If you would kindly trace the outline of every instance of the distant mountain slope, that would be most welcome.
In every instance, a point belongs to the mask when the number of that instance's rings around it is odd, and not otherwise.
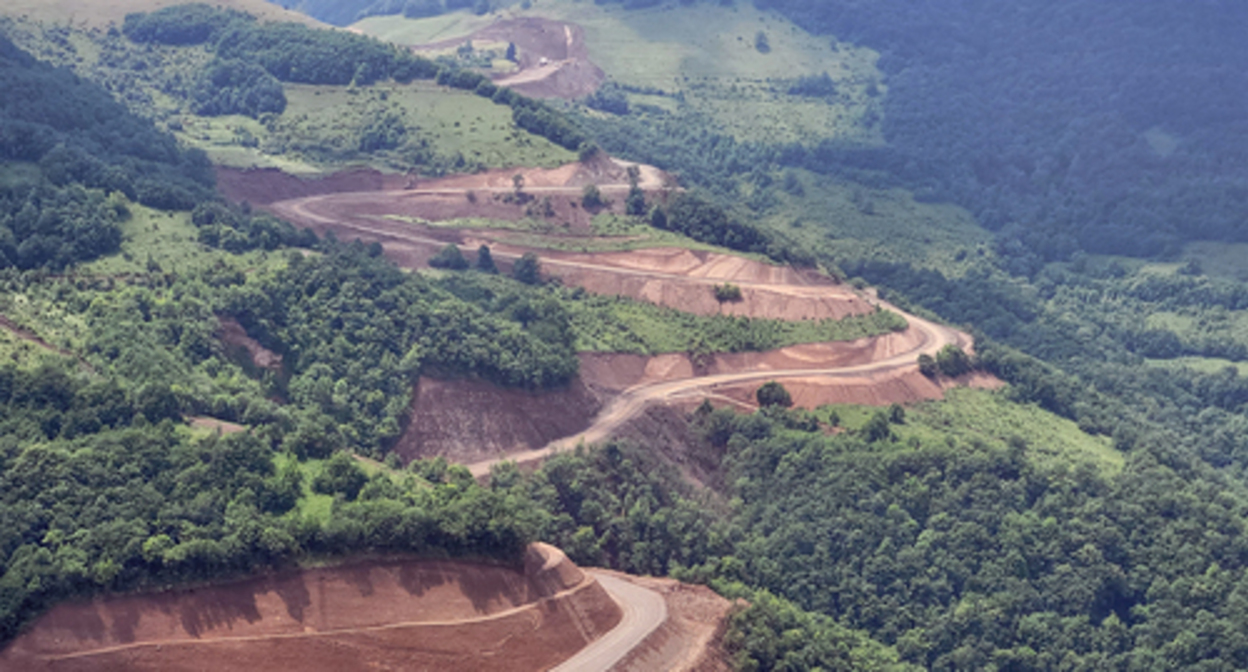
[[[0,14],[12,16],[25,16],[36,20],[63,21],[67,19],[101,26],[113,22],[120,24],[127,14],[138,12],[148,12],[175,5],[186,4],[186,0],[103,0],[84,2],[73,0],[6,0],[0,7]],[[261,0],[213,0],[212,5],[254,14],[264,20],[299,22],[310,25],[321,25],[310,16],[287,10]]]
[[[971,209],[984,226],[1001,231],[999,246],[1017,272],[1033,272],[1041,261],[1065,258],[1077,250],[1136,255],[1170,254],[1192,239],[1248,241],[1242,213],[1248,206],[1248,47],[1248,6],[1238,2],[1099,3],[1074,0],[985,3],[962,0],[855,2],[847,0],[760,0],[759,5],[778,11],[806,28],[881,51],[880,67],[889,77],[883,130],[892,150],[881,162],[911,185],[936,198],[948,198]]]

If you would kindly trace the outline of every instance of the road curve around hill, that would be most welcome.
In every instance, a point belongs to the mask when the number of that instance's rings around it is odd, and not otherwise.
[[[864,295],[863,300],[901,315],[918,336],[912,348],[869,363],[849,366],[758,370],[711,375],[643,383],[624,390],[602,410],[585,431],[556,441],[542,448],[467,465],[474,476],[483,477],[497,464],[505,461],[526,464],[581,444],[604,441],[628,421],[641,415],[649,406],[683,398],[713,394],[716,389],[738,384],[802,378],[836,379],[884,374],[915,365],[919,354],[934,356],[946,345],[953,344],[965,348],[973,345],[970,336],[956,330],[907,313],[883,301]],[[356,208],[385,199],[405,199],[446,194],[447,189],[413,190],[392,192],[353,192],[317,195],[273,203],[269,207],[274,213],[296,222],[330,224],[339,232],[339,238],[346,239],[353,233],[379,240],[439,248],[447,242],[423,234],[419,228],[396,222],[352,215]],[[557,275],[559,269],[588,269],[597,272],[711,286],[726,279],[710,277],[696,277],[663,271],[593,263],[592,256],[581,255],[576,259],[565,259],[554,256],[542,258],[542,265]],[[746,288],[764,289],[775,293],[810,299],[832,290],[844,295],[845,288],[814,285],[781,284],[733,279],[733,283]],[[527,249],[501,245],[494,249],[496,258],[517,258]],[[579,188],[549,187],[542,190],[553,193],[579,194]],[[658,179],[643,172],[643,181],[653,185]],[[449,190],[456,193],[467,190]]]
[[[666,621],[668,614],[665,600],[659,593],[633,584],[605,573],[588,570],[620,607],[624,616],[616,627],[584,648],[576,655],[554,668],[551,672],[606,672],[634,650],[648,636]]]

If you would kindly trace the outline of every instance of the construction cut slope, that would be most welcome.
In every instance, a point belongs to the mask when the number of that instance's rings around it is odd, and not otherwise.
[[[119,596],[58,605],[0,654],[0,670],[32,669],[66,671],[188,671],[239,669],[294,672],[433,669],[446,670],[539,670],[552,668],[611,630],[621,621],[622,611],[593,576],[584,573],[553,547],[535,543],[528,551],[523,569],[473,563],[392,559],[282,573],[239,582],[144,595]]]

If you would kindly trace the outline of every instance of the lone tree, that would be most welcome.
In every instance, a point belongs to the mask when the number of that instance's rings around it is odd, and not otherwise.
[[[929,355],[925,353],[918,356],[918,364],[921,374],[929,378],[935,378],[939,373],[939,369],[936,360]]]
[[[518,259],[513,268],[513,278],[526,284],[535,285],[540,282],[540,263],[538,257],[533,252],[527,252]]]
[[[516,46],[514,42],[509,42],[508,46],[505,53],[505,59],[509,61],[514,63],[518,63],[517,50]]]
[[[739,286],[729,283],[714,286],[714,294],[717,301],[721,303],[730,302],[738,302],[742,300],[742,292]]]
[[[764,31],[757,31],[755,38],[755,47],[758,52],[764,54],[770,53],[771,49],[768,37]]]
[[[774,406],[791,407],[793,404],[790,394],[781,384],[775,381],[770,381],[761,386],[756,392],[756,398],[759,405],[764,408]]]
[[[633,216],[645,216],[646,210],[645,194],[640,187],[640,171],[639,167],[634,165],[627,168],[627,173],[630,186],[629,192],[626,201],[626,214]]]
[[[497,274],[498,270],[492,258],[490,248],[483,244],[478,250],[476,269],[479,271],[490,274]]]
[[[464,270],[469,268],[469,263],[464,257],[458,246],[454,244],[448,244],[433,257],[429,260],[429,265],[434,268],[453,270]]]
[[[587,209],[591,209],[603,207],[606,204],[597,185],[589,184],[584,187],[582,195],[582,206]]]

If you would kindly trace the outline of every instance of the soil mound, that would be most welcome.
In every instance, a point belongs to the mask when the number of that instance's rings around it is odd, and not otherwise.
[[[394,449],[404,461],[441,456],[452,462],[471,463],[525,450],[540,448],[557,439],[576,434],[587,428],[602,406],[601,400],[578,379],[562,390],[535,392],[502,388],[480,380],[440,380],[421,378],[416,387],[409,424]]]
[[[491,565],[397,559],[284,573],[235,583],[155,594],[103,598],[54,608],[0,655],[1,669],[100,670],[211,670],[238,669],[340,671],[379,669],[510,670],[545,669],[569,657],[619,623],[622,613],[596,580],[580,571],[556,548],[535,544],[527,554],[524,570]]]

